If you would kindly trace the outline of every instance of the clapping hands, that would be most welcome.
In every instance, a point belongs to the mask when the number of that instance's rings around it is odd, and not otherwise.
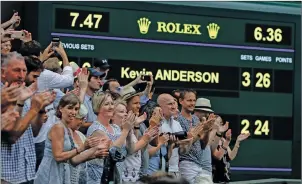
[[[134,126],[136,122],[135,119],[136,119],[136,115],[132,112],[134,111],[129,111],[127,117],[124,118],[122,122],[122,130],[129,132]]]
[[[240,134],[237,138],[238,141],[240,142],[247,139],[250,135],[250,133],[244,133]]]
[[[46,106],[50,104],[54,101],[56,97],[56,93],[53,91],[43,91],[45,92],[38,93],[32,97],[31,104],[31,109],[32,109],[37,112],[38,112],[42,109],[46,107]]]
[[[15,123],[19,117],[19,113],[13,110],[14,109],[10,109],[5,112],[1,114],[1,131],[8,131],[8,132],[12,130],[14,128],[15,124]]]

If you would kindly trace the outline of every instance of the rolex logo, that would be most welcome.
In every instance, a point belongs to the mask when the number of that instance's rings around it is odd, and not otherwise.
[[[214,23],[210,23],[207,27],[209,36],[211,39],[216,39],[218,34],[218,32],[220,28],[218,25],[219,24]]]
[[[142,17],[144,18],[141,18],[137,21],[139,28],[141,34],[147,34],[149,29],[149,27],[151,23],[148,18]]]

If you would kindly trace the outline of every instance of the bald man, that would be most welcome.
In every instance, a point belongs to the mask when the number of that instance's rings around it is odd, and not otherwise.
[[[170,136],[170,142],[169,140],[167,147],[166,145],[162,146],[160,150],[154,156],[150,158],[149,165],[149,171],[154,171],[162,169],[164,169],[177,177],[180,177],[179,168],[178,166],[179,162],[179,147],[175,146],[175,137]],[[169,94],[162,94],[158,96],[157,102],[161,108],[163,113],[164,118],[161,123],[160,132],[161,133],[169,133],[182,132],[183,130],[179,122],[175,120],[174,121],[173,115],[177,114],[177,109],[175,103],[174,97],[173,97]],[[166,163],[165,168],[159,168],[160,162],[165,163]]]
[[[169,120],[171,117],[172,116],[176,114],[177,112],[177,106],[175,105],[176,101],[174,100],[174,96],[173,98],[170,94],[162,94],[158,96],[157,102],[162,109],[163,113],[164,116],[166,120]]]

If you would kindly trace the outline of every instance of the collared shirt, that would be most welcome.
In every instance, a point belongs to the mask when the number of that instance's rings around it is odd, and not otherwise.
[[[197,141],[192,144],[191,148],[188,153],[184,154],[180,154],[180,162],[184,160],[193,162],[202,167],[203,151],[201,147],[201,141]],[[194,115],[192,115],[192,121],[189,120],[184,117],[180,114],[178,115],[177,121],[179,122],[183,129],[183,131],[189,132],[189,131],[192,127],[196,126],[199,121],[198,117]]]
[[[93,110],[92,105],[92,101],[91,96],[90,96],[86,94],[85,93],[84,101],[84,105],[87,107],[88,113],[86,117],[87,120],[85,121],[89,122],[93,122],[97,120],[97,117]]]
[[[170,118],[169,121],[165,119],[161,122],[162,124],[159,130],[161,134],[162,133],[174,133],[183,131],[182,127],[181,127],[180,123],[172,118]],[[179,172],[179,166],[178,168],[179,162],[179,148],[175,148],[172,150],[172,154],[169,160],[169,172]]]
[[[145,95],[140,96],[140,105],[142,106],[146,104],[148,104],[146,103],[150,100],[148,96],[144,94]]]
[[[74,78],[72,68],[71,66],[65,66],[63,69],[63,70],[62,74],[59,74],[46,69],[43,70],[40,75],[37,81],[39,91],[42,91],[47,89],[64,88],[68,87],[73,85],[74,81]]]
[[[1,175],[2,179],[8,182],[13,183],[20,183],[32,180],[35,178],[36,157],[34,139],[31,124],[23,134],[17,141],[15,144],[9,144],[5,141],[1,141]],[[29,111],[30,107],[30,99],[25,101],[22,113],[22,117]],[[1,88],[3,85],[1,83]]]

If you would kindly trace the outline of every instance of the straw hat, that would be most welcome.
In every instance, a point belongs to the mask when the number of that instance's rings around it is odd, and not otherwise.
[[[136,92],[136,90],[131,86],[127,86],[129,87],[122,87],[124,88],[120,89],[119,94],[123,100],[127,100],[135,96],[142,96],[143,94],[143,92]]]
[[[209,99],[203,98],[198,98],[196,102],[194,110],[199,110],[209,112],[214,112],[211,107],[211,103]]]

